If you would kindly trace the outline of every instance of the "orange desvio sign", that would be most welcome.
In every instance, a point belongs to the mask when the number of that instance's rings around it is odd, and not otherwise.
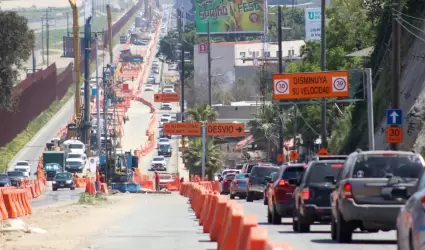
[[[214,136],[233,137],[240,137],[244,136],[245,129],[243,123],[208,123],[206,129],[206,135],[209,136]]]
[[[327,72],[296,73],[292,74],[273,74],[272,78],[273,82],[273,100],[279,100],[304,99],[320,98],[343,97],[348,97],[349,95],[348,71],[331,71]]]
[[[180,100],[180,96],[176,93],[160,93],[158,94],[154,94],[154,102],[179,102]]]
[[[176,122],[171,122],[167,123],[164,123],[163,126],[162,131],[164,135],[177,135],[196,136],[200,136],[201,134],[201,123],[195,122],[186,122],[182,123]]]

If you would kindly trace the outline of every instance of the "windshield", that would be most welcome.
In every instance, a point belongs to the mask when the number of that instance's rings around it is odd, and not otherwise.
[[[69,166],[78,166],[78,167],[82,165],[82,163],[81,162],[73,161],[68,161],[66,164]]]
[[[69,148],[72,149],[83,149],[83,145],[81,144],[69,144]]]
[[[82,155],[80,154],[68,154],[68,158],[82,158]]]
[[[325,179],[326,176],[332,176],[336,179],[340,172],[343,166],[344,162],[345,161],[331,161],[327,162],[317,162],[311,165],[310,168],[308,175],[308,183],[322,183],[326,182]]]
[[[154,156],[153,161],[162,161],[165,159],[161,157],[155,157]]]
[[[0,175],[0,180],[8,179],[8,175]]]
[[[170,175],[160,175],[160,179],[163,180],[171,180],[172,178],[172,176]]]
[[[235,174],[227,174],[225,177],[226,180],[233,180],[235,178]]]
[[[293,179],[299,179],[302,174],[304,170],[304,167],[288,167],[283,174],[282,179],[286,180]]]
[[[170,145],[167,145],[161,144],[160,143],[159,148],[160,151],[167,150],[170,148]]]
[[[69,173],[57,173],[55,177],[55,179],[72,179],[72,175]]]
[[[162,117],[161,122],[168,122],[169,121],[168,118],[163,118]]]
[[[58,164],[46,164],[45,169],[47,171],[56,171],[60,169],[60,165]]]
[[[19,162],[15,165],[18,166],[27,166],[30,164],[27,162]]]
[[[386,178],[390,176],[405,178],[418,178],[423,167],[421,161],[418,156],[414,155],[362,155],[357,158],[357,160],[353,170],[353,178]]]
[[[25,172],[28,170],[25,168],[16,168],[13,170],[18,171]]]
[[[23,177],[24,175],[24,173],[19,171],[11,171],[7,172],[8,176],[15,177]]]
[[[227,171],[223,171],[222,175],[233,174],[239,173],[239,171],[235,170],[229,170]]]
[[[278,171],[278,168],[266,167],[257,167],[255,168],[254,168],[251,174],[253,176],[261,178],[269,177],[272,173],[274,173]]]
[[[238,174],[237,176],[236,174],[236,179],[246,179],[246,175],[245,177],[246,174]]]

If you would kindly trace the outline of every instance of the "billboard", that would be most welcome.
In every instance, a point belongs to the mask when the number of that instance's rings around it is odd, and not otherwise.
[[[306,8],[305,11],[305,39],[306,41],[315,40],[321,40],[321,9],[320,7],[318,8]]]
[[[232,0],[234,1],[226,0],[195,0],[196,14],[196,20],[197,34],[207,34],[208,21],[210,24],[210,34],[220,34],[239,33],[243,34],[256,33],[254,34],[264,33],[265,7],[265,0]]]
[[[74,38],[72,37],[63,36],[63,57],[69,57],[73,58],[74,56]],[[83,54],[84,52],[84,48],[83,43],[84,45],[84,38],[80,38],[80,53]]]

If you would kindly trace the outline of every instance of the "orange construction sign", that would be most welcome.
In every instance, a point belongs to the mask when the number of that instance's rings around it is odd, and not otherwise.
[[[298,151],[293,150],[291,152],[290,150],[289,157],[290,161],[294,161],[298,160],[299,156],[300,155],[296,152]]]
[[[349,71],[330,71],[326,72],[311,72],[305,73],[283,74],[273,74],[272,78],[273,86],[273,100],[279,100],[308,99],[319,98],[349,97],[349,83],[348,81]]]
[[[402,143],[403,141],[403,128],[401,127],[388,127],[386,130],[386,142],[389,143]]]
[[[283,163],[285,159],[284,160],[284,155],[282,154],[277,154],[277,161],[281,163]]]
[[[164,123],[163,126],[162,131],[164,135],[177,135],[196,136],[200,136],[201,134],[201,123],[195,122],[182,122],[184,123],[176,122],[167,122],[169,123]]]
[[[179,102],[180,100],[180,96],[176,93],[157,93],[159,94],[154,94],[154,102]]]
[[[317,155],[324,156],[330,155],[328,151],[324,148],[321,148],[317,153]]]
[[[206,129],[206,135],[209,136],[214,136],[233,137],[243,137],[244,135],[245,128],[244,124],[240,123],[208,123]]]

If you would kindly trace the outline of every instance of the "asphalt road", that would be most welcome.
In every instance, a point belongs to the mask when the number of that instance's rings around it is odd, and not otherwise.
[[[311,233],[294,233],[292,229],[292,218],[284,218],[281,225],[272,225],[267,223],[267,207],[264,205],[262,200],[250,203],[240,199],[238,202],[243,205],[245,214],[252,214],[256,215],[261,226],[267,228],[270,240],[275,241],[283,241],[292,245],[294,250],[338,250],[342,249],[347,250],[395,250],[397,246],[395,241],[396,237],[395,231],[374,233],[362,233],[358,232],[353,235],[353,242],[349,244],[340,244],[331,240],[330,229],[330,225],[315,225],[311,227]]]

